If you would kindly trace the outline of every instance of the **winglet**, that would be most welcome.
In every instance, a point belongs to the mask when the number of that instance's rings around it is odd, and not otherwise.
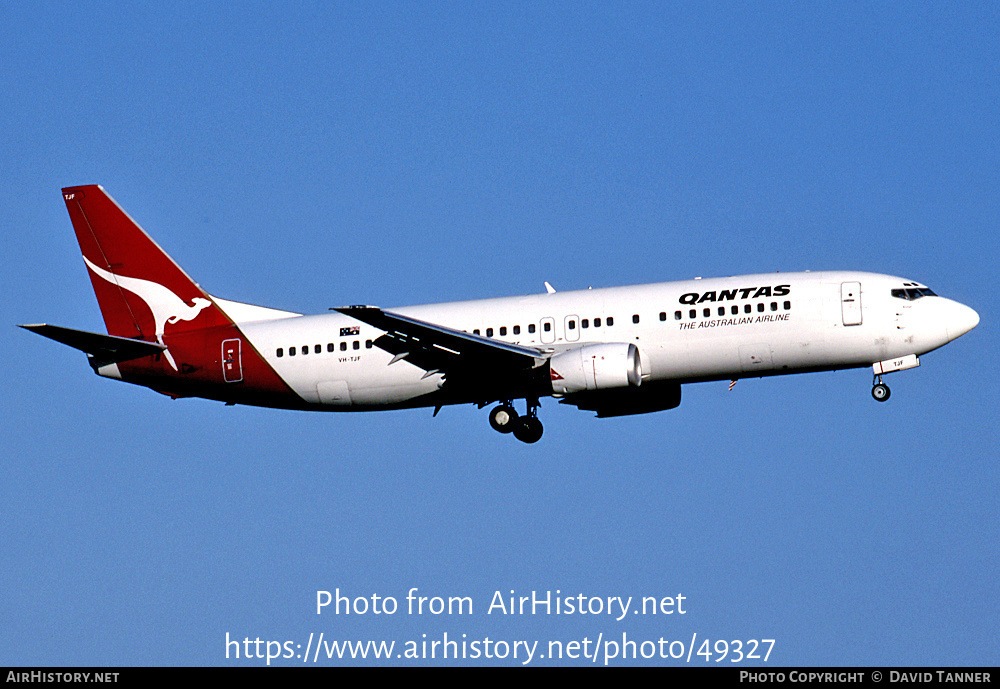
[[[545,281],[544,283],[547,293],[551,294],[556,293],[556,290],[549,282]]]

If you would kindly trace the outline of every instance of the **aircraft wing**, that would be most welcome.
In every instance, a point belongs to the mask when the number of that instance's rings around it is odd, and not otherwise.
[[[508,343],[408,317],[370,306],[352,306],[332,309],[386,332],[373,342],[378,347],[394,355],[393,363],[401,358],[429,372],[455,373],[473,370],[498,372],[507,371],[522,371],[535,368],[545,360],[546,354],[536,348]]]
[[[102,364],[117,363],[160,353],[167,348],[163,344],[78,330],[47,324],[30,324],[18,326],[84,352]]]

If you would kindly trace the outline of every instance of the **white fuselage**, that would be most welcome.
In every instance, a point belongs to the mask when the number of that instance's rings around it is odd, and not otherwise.
[[[774,273],[559,292],[546,285],[546,294],[381,309],[374,306],[341,306],[321,315],[307,316],[212,297],[178,266],[98,184],[62,188],[62,193],[107,330],[107,335],[41,323],[21,327],[84,352],[96,374],[143,386],[174,398],[197,397],[237,404],[300,410],[357,411],[433,406],[435,415],[445,404],[497,404],[489,413],[490,426],[529,445],[541,439],[540,398],[548,396],[604,417],[651,413],[679,406],[682,383],[873,366],[872,398],[884,403],[891,394],[881,375],[918,366],[920,357],[973,329],[980,320],[975,311],[904,278],[860,272]],[[523,414],[514,409],[516,400],[525,400]]]
[[[967,306],[936,296],[908,299],[891,294],[918,283],[887,275],[852,272],[805,272],[749,275],[393,308],[387,311],[458,330],[556,353],[591,343],[634,343],[641,359],[642,381],[693,382],[867,366],[898,357],[924,354],[949,342],[975,326],[979,317]],[[382,332],[345,314],[334,313],[237,323],[249,342],[306,404],[342,410],[421,405],[420,399],[442,386],[442,374],[430,373],[371,344]]]

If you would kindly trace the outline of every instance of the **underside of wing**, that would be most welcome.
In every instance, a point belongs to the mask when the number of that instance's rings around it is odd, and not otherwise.
[[[430,374],[441,373],[445,378],[444,391],[460,398],[471,398],[484,401],[538,394],[538,390],[548,383],[548,355],[536,348],[496,340],[394,313],[370,306],[352,306],[332,309],[383,331],[383,335],[374,340],[374,345],[393,355],[390,365],[404,359]]]

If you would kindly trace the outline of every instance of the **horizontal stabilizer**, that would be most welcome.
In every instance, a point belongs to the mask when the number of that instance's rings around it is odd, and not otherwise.
[[[28,324],[20,327],[84,352],[102,365],[121,362],[161,353],[167,347],[158,343],[107,335],[46,324]]]

